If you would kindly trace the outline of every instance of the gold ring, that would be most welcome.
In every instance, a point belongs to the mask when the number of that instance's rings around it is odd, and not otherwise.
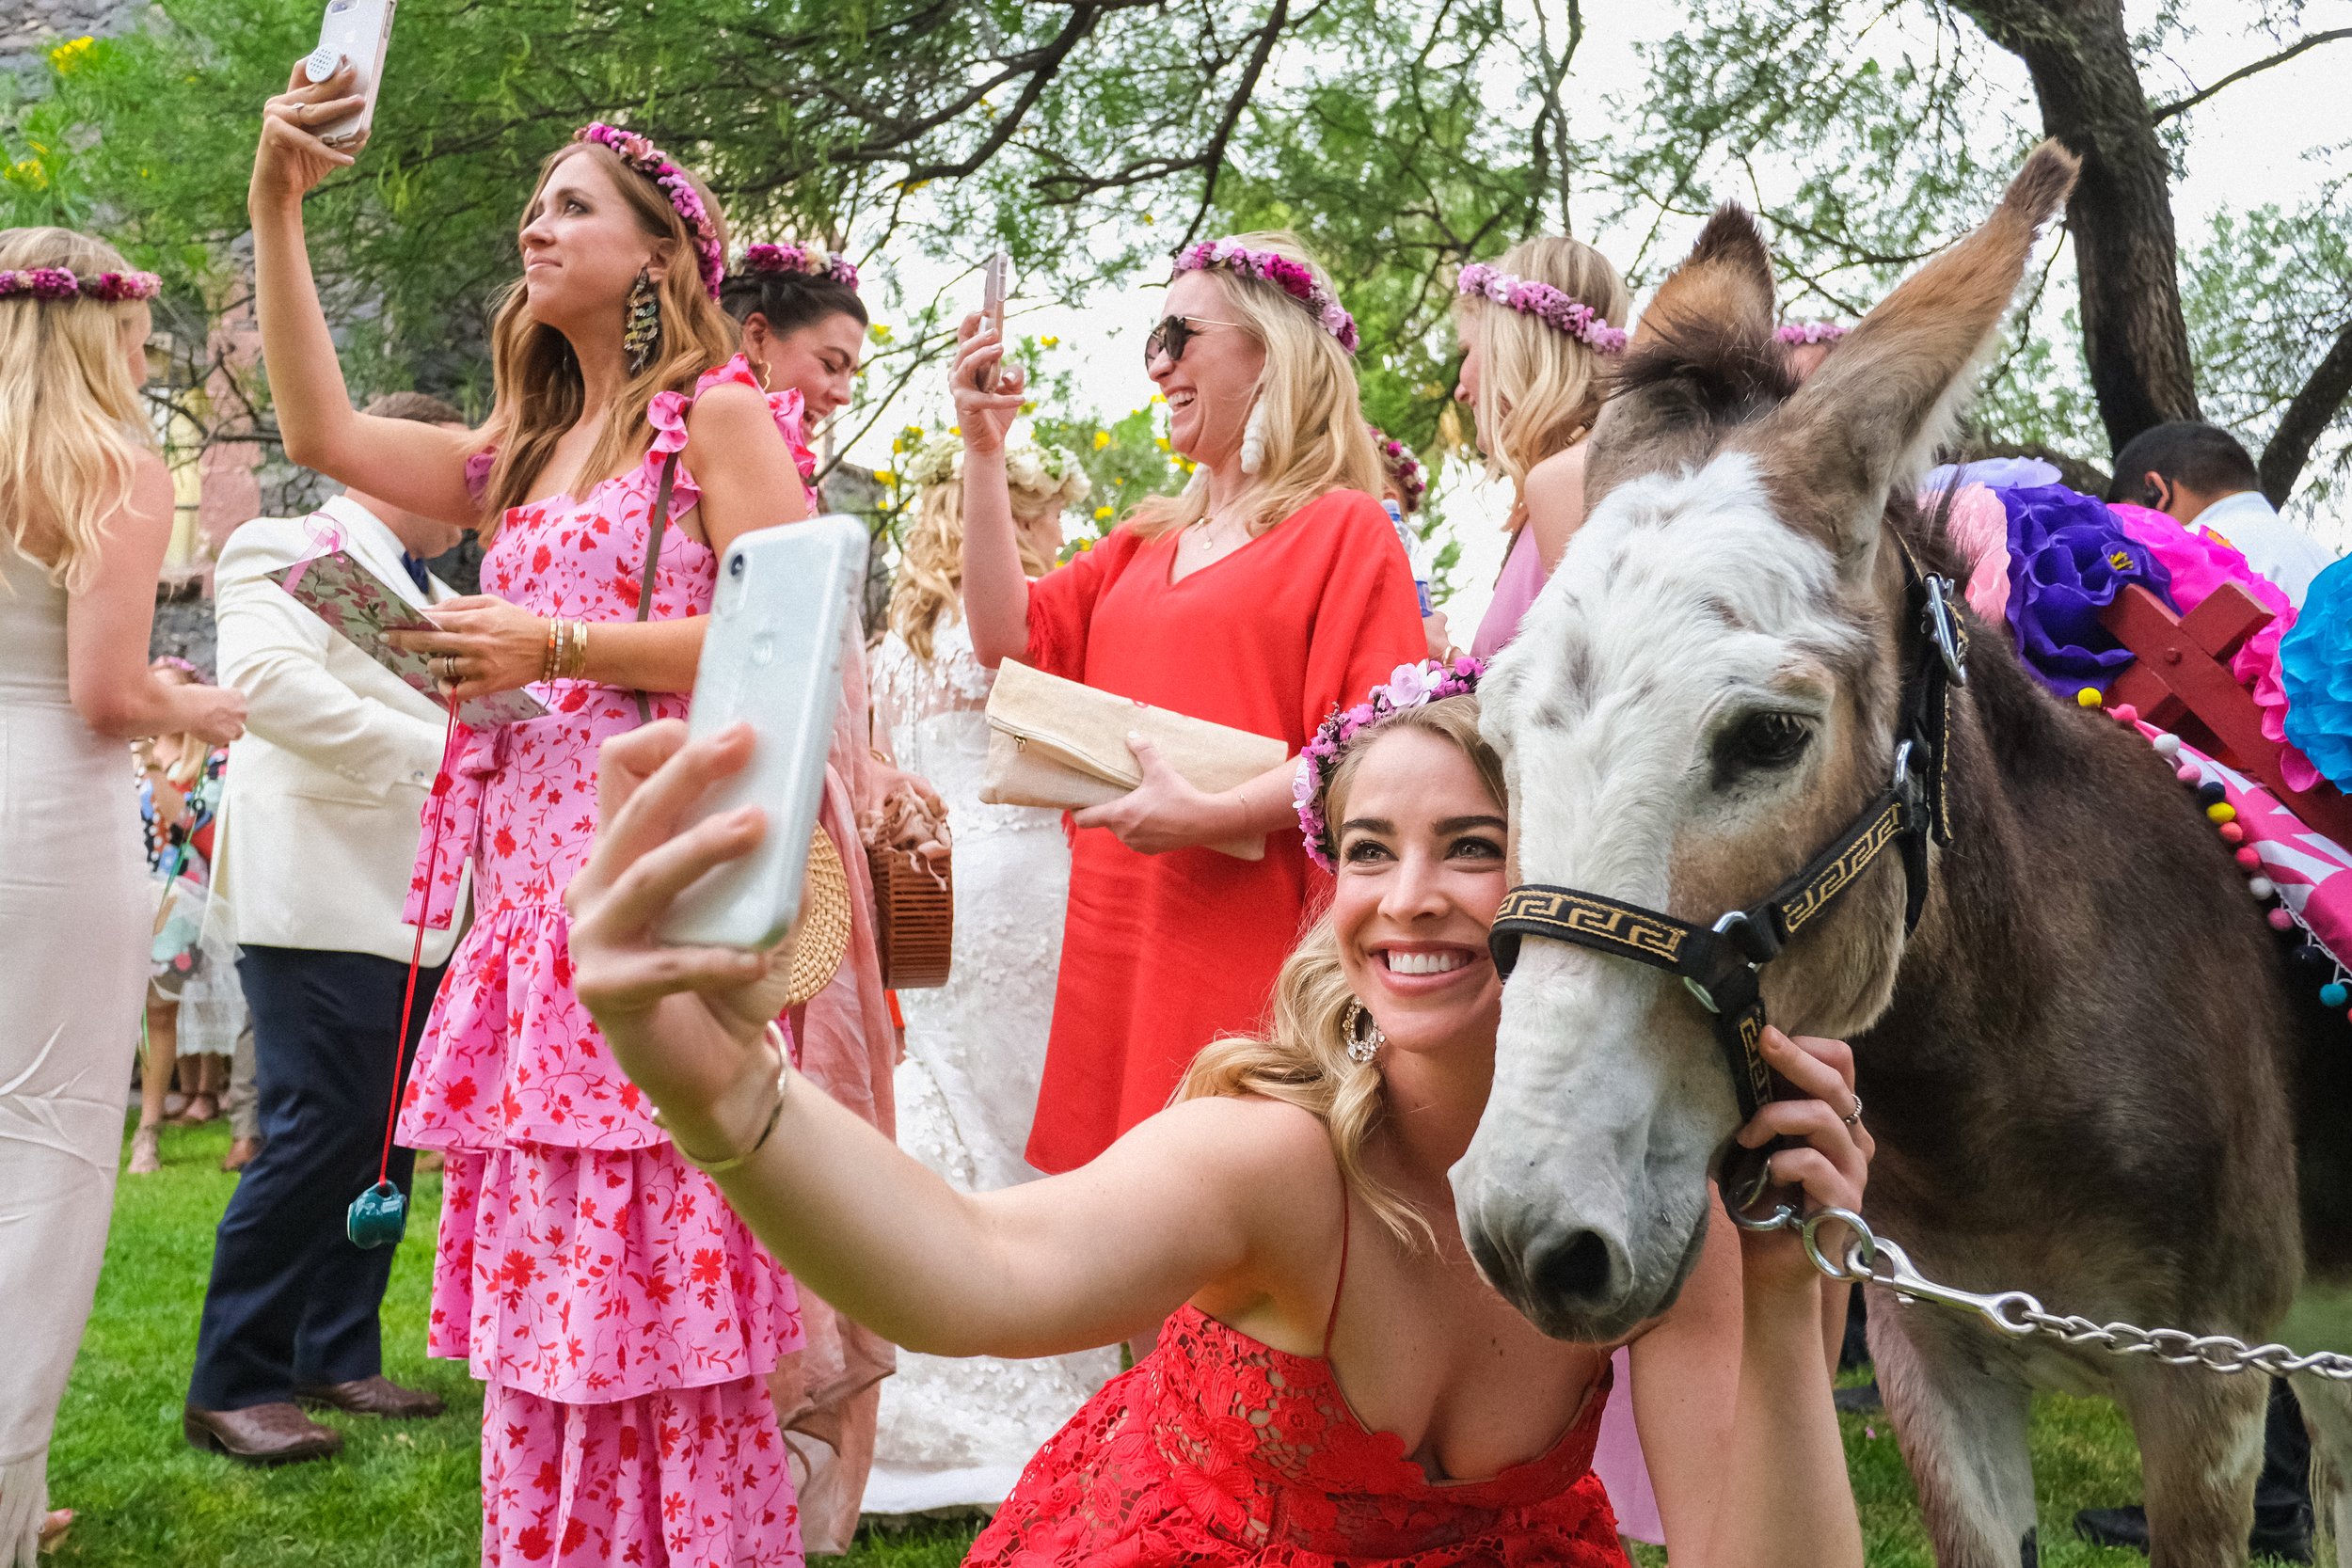
[[[454,684],[459,678],[456,655],[445,654],[439,657],[440,673],[443,680]]]

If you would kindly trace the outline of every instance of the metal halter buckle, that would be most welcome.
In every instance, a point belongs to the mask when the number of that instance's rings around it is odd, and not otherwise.
[[[1924,578],[1926,603],[1924,629],[1941,656],[1948,675],[1955,683],[1965,686],[1968,680],[1962,637],[1951,600],[1953,586],[1949,578],[1931,574]]]
[[[1711,928],[1714,933],[1737,940],[1735,931],[1751,924],[1747,911],[1735,910],[1721,916]],[[1695,978],[1684,975],[1683,983],[1691,993],[1711,1013],[1720,1014],[1721,1008],[1707,987]],[[1751,973],[1758,972],[1760,965],[1750,960],[1747,966]]]

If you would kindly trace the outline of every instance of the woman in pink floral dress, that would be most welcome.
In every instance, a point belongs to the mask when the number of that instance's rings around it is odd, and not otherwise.
[[[762,394],[716,304],[724,236],[698,185],[640,136],[593,125],[547,161],[518,234],[524,268],[492,331],[497,397],[485,430],[467,435],[352,411],[303,254],[300,195],[349,156],[310,134],[352,107],[348,72],[311,86],[300,68],[268,110],[251,195],[265,357],[290,455],[373,496],[484,530],[484,594],[436,607],[437,631],[411,635],[460,699],[526,689],[549,711],[492,729],[457,726],[428,807],[410,918],[447,923],[470,864],[474,917],[434,1006],[399,1121],[404,1143],[448,1152],[429,1348],[466,1360],[485,1385],[482,1477],[485,1563],[799,1564],[798,1512],[765,1376],[802,1341],[793,1285],[656,1124],[574,995],[562,893],[591,847],[599,741],[639,723],[638,692],[658,717],[684,714],[720,553],[739,533],[804,515],[798,396]],[[667,527],[642,619],[639,598],[661,471],[676,458]]]

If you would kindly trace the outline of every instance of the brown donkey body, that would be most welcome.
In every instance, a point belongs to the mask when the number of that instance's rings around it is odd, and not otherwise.
[[[1951,842],[1932,854],[1923,917],[1906,937],[1899,857],[1885,855],[1763,973],[1764,997],[1781,1027],[1850,1037],[1878,1149],[1866,1215],[1934,1278],[1970,1290],[2028,1290],[2058,1312],[2256,1338],[2279,1320],[2310,1264],[2342,1273],[2352,1253],[2352,1039],[2291,980],[2240,872],[2167,767],[2133,734],[2048,696],[2019,665],[2002,629],[1973,624],[1970,684],[1953,692],[1945,756]],[[1924,656],[1904,614],[1903,541],[1926,569],[1963,578],[1938,528],[1907,497],[1998,327],[2040,228],[2065,199],[2074,162],[2045,145],[1984,226],[1891,293],[1800,390],[1772,344],[1771,268],[1752,222],[1726,210],[1646,311],[1591,451],[1589,519],[1486,687],[1486,729],[1511,777],[1518,876],[1655,908],[1701,924],[1753,902],[1840,832],[1889,777],[1903,661]],[[1506,991],[1494,1093],[1454,1183],[1464,1234],[1489,1278],[1547,1332],[1598,1340],[1624,1334],[1673,1299],[1703,1233],[1705,1181],[1738,1118],[1732,1085],[1702,1012],[1668,975],[1563,942],[1528,942]],[[1877,1294],[1870,1337],[1885,1398],[1944,1568],[2007,1568],[2037,1558],[2026,1417],[2033,1387],[2109,1393],[2139,1434],[2157,1568],[2243,1562],[2261,1440],[2264,1382],[1999,1336],[1979,1322]],[[2343,1385],[2311,1383],[2305,1402],[2339,1477],[2352,1470],[2352,1406]],[[2352,1497],[2332,1497],[2340,1538],[2352,1539]]]

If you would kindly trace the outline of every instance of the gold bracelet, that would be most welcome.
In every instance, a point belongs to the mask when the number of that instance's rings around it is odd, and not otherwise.
[[[543,683],[554,679],[559,659],[563,622],[551,617],[548,624],[547,640],[542,661],[540,679]]]
[[[574,620],[569,625],[568,646],[564,674],[568,678],[577,679],[584,678],[588,661],[588,640],[589,623],[584,620]]]
[[[745,1164],[763,1148],[778,1125],[785,1103],[786,1049],[781,1028],[772,1019],[767,1026],[766,1041],[776,1053],[774,1081],[776,1097],[759,1133],[748,1147],[733,1156],[716,1159],[707,1159],[696,1154],[673,1136],[671,1144],[681,1158],[706,1174],[714,1176],[730,1172]],[[658,1110],[653,1117],[656,1125],[668,1129]]]

